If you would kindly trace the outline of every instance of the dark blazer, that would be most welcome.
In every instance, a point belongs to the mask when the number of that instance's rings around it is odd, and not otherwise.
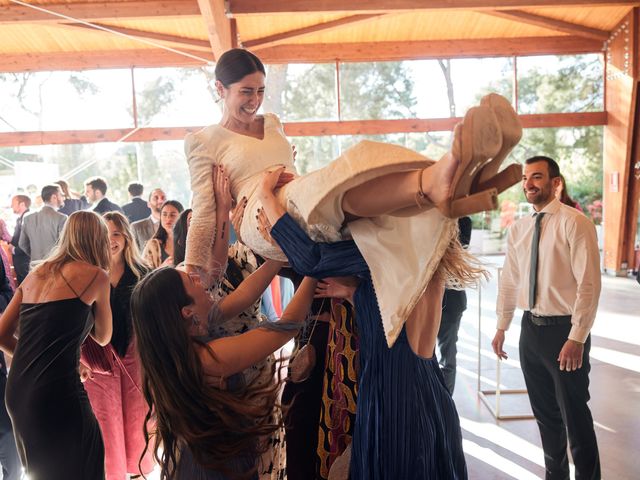
[[[83,210],[88,209],[90,205],[86,199],[83,195],[81,198],[77,199],[73,198],[65,199],[64,204],[58,211],[66,215],[70,215],[74,212],[79,210]]]
[[[129,220],[130,223],[141,220],[145,219],[151,215],[151,210],[148,206],[146,201],[138,197],[134,197],[129,204],[128,203],[122,206],[122,210]]]
[[[22,282],[28,273],[29,269],[30,257],[25,251],[20,248],[19,241],[23,223],[24,216],[28,214],[30,210],[26,210],[17,220],[12,239],[10,244],[14,247],[13,258],[13,262],[18,284]]]
[[[98,204],[95,205],[92,210],[97,213],[101,215],[105,213],[113,211],[117,211],[123,213],[122,209],[116,204],[110,201],[107,197],[103,197]]]
[[[466,292],[463,290],[445,289],[443,300],[443,307],[445,310],[456,311],[464,311],[467,307],[467,301]],[[458,238],[463,247],[467,248],[470,242],[472,229],[472,222],[470,217],[462,217],[458,219],[458,228],[459,226]]]

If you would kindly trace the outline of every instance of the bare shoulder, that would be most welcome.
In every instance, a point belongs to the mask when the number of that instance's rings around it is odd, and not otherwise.
[[[78,261],[73,261],[63,267],[63,273],[69,282],[75,286],[78,285],[79,287],[88,285],[90,282],[99,285],[109,281],[109,277],[106,271],[94,265]]]

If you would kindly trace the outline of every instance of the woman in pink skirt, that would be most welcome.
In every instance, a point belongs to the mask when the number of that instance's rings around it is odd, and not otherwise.
[[[104,349],[88,339],[82,347],[81,364],[81,377],[86,380],[85,385],[91,405],[100,425],[105,447],[105,462],[106,480],[125,480],[128,475],[150,474],[155,465],[150,451],[140,460],[145,444],[143,429],[146,407],[140,388],[140,368],[132,335],[132,324],[129,303],[133,288],[148,271],[140,257],[126,217],[118,212],[109,212],[104,215],[109,231],[111,255],[110,274],[111,291],[110,300],[113,317],[113,335],[110,343]]]

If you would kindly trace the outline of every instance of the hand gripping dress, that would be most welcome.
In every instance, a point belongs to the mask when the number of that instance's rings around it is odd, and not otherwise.
[[[419,154],[399,146],[368,141],[362,141],[325,167],[297,178],[278,191],[278,197],[288,212],[315,241],[332,242],[352,237],[368,264],[382,317],[385,335],[389,346],[397,339],[405,321],[423,292],[455,231],[455,221],[446,218],[433,208],[421,210],[416,207],[387,215],[350,223],[348,232],[342,230],[344,217],[341,206],[344,193],[354,187],[385,174],[427,167],[434,162]],[[215,226],[215,204],[211,177],[213,165],[222,165],[230,179],[232,197],[237,200],[246,197],[248,201],[240,231],[243,241],[256,253],[267,258],[286,260],[281,250],[265,241],[257,230],[256,214],[261,205],[256,193],[263,171],[284,164],[288,172],[295,173],[291,146],[285,137],[281,123],[275,115],[265,114],[264,119],[264,138],[260,139],[239,134],[216,124],[186,137],[185,148],[191,179],[193,215],[188,235],[185,263],[206,268],[210,253],[211,241]]]
[[[40,303],[21,304],[19,317],[20,335],[8,379],[6,397],[7,407],[13,422],[16,442],[22,463],[30,480],[104,480],[104,448],[100,430],[78,373],[80,346],[93,326],[90,314],[91,307],[80,300],[81,294],[76,297]]]

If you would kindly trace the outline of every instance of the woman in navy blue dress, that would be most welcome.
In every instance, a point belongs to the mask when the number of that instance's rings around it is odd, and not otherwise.
[[[272,191],[279,176],[279,170],[265,174],[261,195],[266,221],[272,224],[271,235],[286,254],[293,268],[301,274],[317,278],[348,276],[356,276],[360,281],[354,295],[360,343],[360,367],[359,388],[350,472],[351,480],[414,479],[463,479],[467,477],[459,420],[455,406],[447,389],[434,352],[435,342],[439,322],[444,282],[434,277],[416,308],[404,326],[396,343],[389,349],[386,344],[381,318],[368,266],[354,242],[315,243],[281,207]],[[443,274],[457,271],[446,259],[440,270]],[[478,269],[469,264],[470,275],[480,274]],[[468,279],[469,275],[458,271],[459,275]],[[467,266],[459,259],[458,266]],[[424,324],[417,329],[417,322]]]

